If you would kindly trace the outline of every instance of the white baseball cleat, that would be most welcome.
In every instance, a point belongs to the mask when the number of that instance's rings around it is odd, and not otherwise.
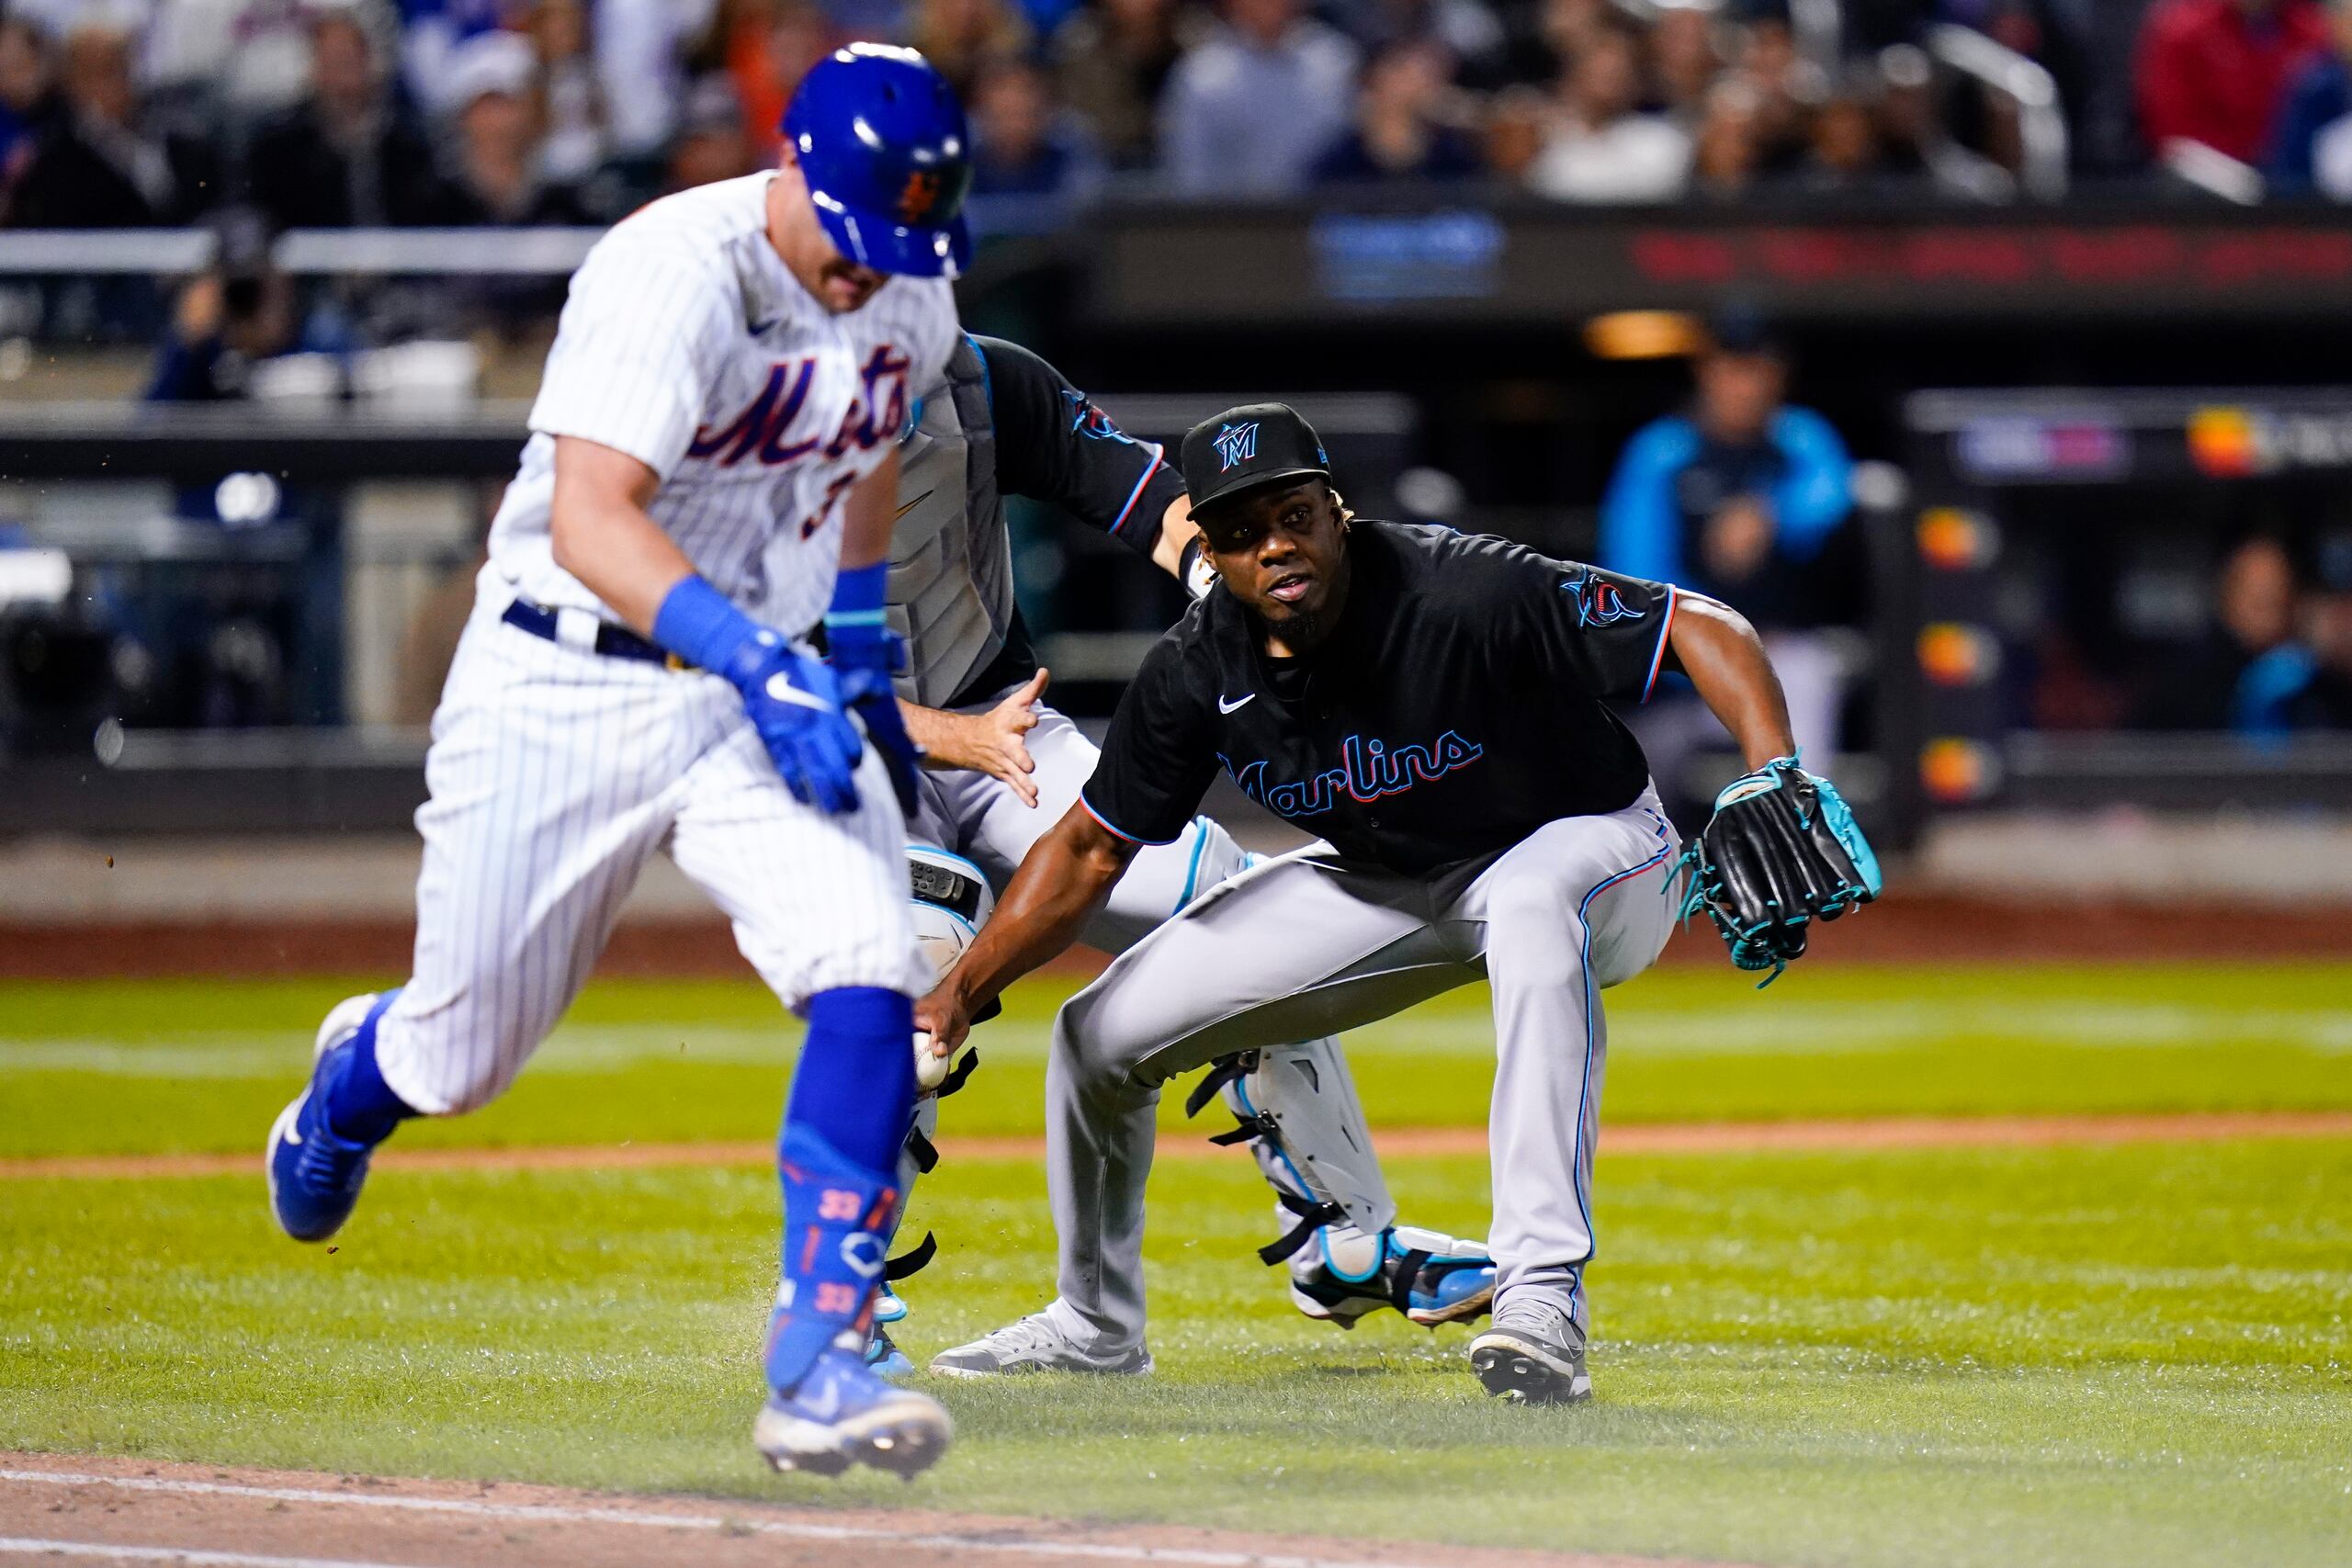
[[[965,1379],[1052,1371],[1090,1373],[1135,1375],[1151,1372],[1154,1362],[1147,1348],[1139,1344],[1128,1349],[1106,1355],[1090,1350],[1066,1335],[1053,1321],[1050,1313],[1040,1311],[968,1344],[941,1353],[930,1362],[930,1371]]]

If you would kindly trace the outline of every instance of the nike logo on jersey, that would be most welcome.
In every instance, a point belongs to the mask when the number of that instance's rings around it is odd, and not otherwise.
[[[1221,695],[1217,700],[1217,705],[1221,714],[1229,715],[1253,701],[1257,694],[1253,692],[1237,700],[1229,701]]]
[[[750,323],[748,327],[749,335],[754,338],[761,337],[781,322],[782,318],[778,317]]]
[[[894,521],[902,519],[933,494],[936,491],[927,491],[921,495],[899,506],[894,514]]]

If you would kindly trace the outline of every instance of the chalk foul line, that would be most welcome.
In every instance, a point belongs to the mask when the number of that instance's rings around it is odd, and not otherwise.
[[[2248,1138],[2352,1138],[2352,1111],[2323,1110],[1973,1116],[1894,1116],[1875,1118],[1627,1124],[1604,1127],[1600,1148],[1603,1156],[2205,1142]],[[543,1171],[679,1167],[766,1167],[775,1158],[770,1144],[723,1142],[420,1148],[390,1145],[378,1157],[381,1168],[425,1171]],[[0,1179],[154,1179],[256,1173],[260,1161],[254,1153],[0,1156]],[[1458,1157],[1485,1156],[1487,1137],[1483,1127],[1394,1128],[1376,1134],[1380,1153],[1392,1156]],[[1045,1156],[1042,1136],[944,1137],[936,1140],[943,1155],[958,1161],[1036,1161]],[[1164,1139],[1158,1158],[1248,1158],[1246,1149],[1216,1150],[1188,1138]]]
[[[1018,1519],[984,1534],[824,1524],[808,1520],[599,1506],[520,1504],[152,1477],[115,1477],[72,1472],[0,1470],[0,1482],[74,1487],[107,1487],[140,1492],[378,1508],[514,1522],[615,1525],[728,1534],[752,1532],[807,1541],[856,1542],[1021,1557],[1180,1565],[1183,1568],[1440,1568],[1399,1560],[1373,1562],[1281,1553],[1061,1540],[1017,1533]],[[119,1559],[161,1560],[215,1564],[219,1568],[391,1568],[395,1565],[153,1547],[135,1547],[0,1538],[0,1551],[50,1551]]]

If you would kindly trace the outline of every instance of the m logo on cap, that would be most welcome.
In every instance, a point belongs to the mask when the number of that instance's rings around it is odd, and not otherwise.
[[[1228,471],[1236,466],[1255,457],[1259,424],[1254,422],[1246,424],[1223,426],[1213,439],[1220,458],[1220,472]]]

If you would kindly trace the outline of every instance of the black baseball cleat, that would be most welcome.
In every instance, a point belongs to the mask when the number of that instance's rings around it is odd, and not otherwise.
[[[1587,1337],[1566,1309],[1545,1299],[1506,1302],[1498,1310],[1494,1323],[1473,1341],[1470,1355],[1473,1370],[1490,1394],[1510,1397],[1522,1403],[1547,1404],[1577,1403],[1590,1398],[1591,1386],[1585,1361]]]

